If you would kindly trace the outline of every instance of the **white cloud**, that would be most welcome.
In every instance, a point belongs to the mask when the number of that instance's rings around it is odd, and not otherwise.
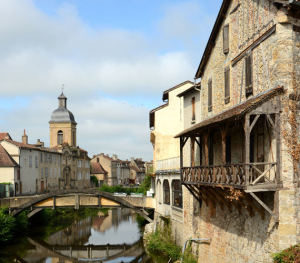
[[[0,114],[1,131],[9,131],[15,140],[20,140],[23,128],[26,128],[31,144],[39,138],[49,145],[49,134],[48,123],[52,111],[57,108],[57,99],[62,83],[66,86],[65,93],[68,98],[68,108],[73,112],[78,123],[78,142],[81,147],[89,151],[90,155],[101,152],[120,154],[122,158],[141,157],[151,159],[153,147],[149,141],[148,109],[142,105],[161,97],[162,91],[193,77],[200,57],[198,44],[194,46],[192,38],[196,34],[205,31],[198,21],[209,18],[196,1],[187,1],[182,4],[175,4],[166,6],[164,17],[156,23],[157,36],[150,38],[145,32],[131,31],[122,28],[106,29],[95,29],[82,20],[75,6],[63,3],[54,15],[50,16],[45,14],[35,6],[31,0],[0,0],[0,33],[1,37],[0,48],[0,84],[2,100],[12,104],[8,110],[2,110]],[[181,43],[183,47],[168,49],[170,41],[175,39]],[[19,96],[30,103],[20,106],[13,98]],[[191,55],[191,50],[197,50],[197,54]],[[134,97],[138,97],[140,101],[132,102]],[[107,97],[101,99],[99,94]],[[206,41],[202,40],[200,47]]]

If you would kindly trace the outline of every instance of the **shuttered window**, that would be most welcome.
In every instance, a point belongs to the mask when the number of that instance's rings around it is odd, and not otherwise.
[[[208,112],[211,112],[212,110],[212,80],[211,78],[208,82]]]
[[[252,95],[253,94],[252,79],[252,55],[251,53],[246,56],[245,59],[245,80],[246,88],[245,90],[246,96]]]
[[[224,26],[223,29],[223,51],[224,53],[228,53],[229,51],[229,24],[228,24]]]
[[[192,104],[192,121],[195,121],[195,98],[194,96],[191,100]]]
[[[224,100],[225,104],[229,103],[230,101],[230,67],[226,67],[224,71],[225,87],[225,95]]]

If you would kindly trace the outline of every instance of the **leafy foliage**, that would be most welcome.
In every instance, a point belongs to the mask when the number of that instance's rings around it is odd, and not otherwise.
[[[5,242],[9,242],[13,239],[15,230],[14,232],[14,230],[16,225],[16,220],[13,216],[9,215],[8,210],[7,208],[0,208],[0,244]]]
[[[143,182],[136,191],[138,193],[143,193],[145,196],[147,193],[147,191],[149,191],[151,187],[151,177],[150,175],[146,175],[145,180]]]
[[[275,253],[272,255],[274,263],[300,263],[300,244],[293,246],[291,246],[287,249],[284,250],[279,253]]]
[[[99,187],[99,183],[97,177],[95,175],[91,175],[93,176],[90,176],[90,181],[97,187]]]
[[[180,259],[181,255],[181,247],[176,245],[176,244],[172,235],[172,232],[170,224],[164,224],[164,228],[158,227],[158,228],[156,232],[148,236],[147,241],[147,247],[148,249],[151,253],[160,254],[164,256],[169,256],[167,257],[172,258],[173,261]]]

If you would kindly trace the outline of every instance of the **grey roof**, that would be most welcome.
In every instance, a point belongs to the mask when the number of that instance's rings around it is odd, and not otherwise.
[[[59,99],[64,98],[62,99],[67,99],[63,93],[57,98]]]
[[[51,118],[50,122],[75,122],[75,120],[74,116],[71,111],[70,111],[63,107],[59,107],[58,109],[54,110],[51,116]]]

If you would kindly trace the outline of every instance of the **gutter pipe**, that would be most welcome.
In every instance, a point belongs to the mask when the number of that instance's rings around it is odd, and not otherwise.
[[[202,89],[196,88],[196,78],[194,78],[194,89],[198,91],[202,91],[200,90]],[[291,1],[292,0],[290,0],[290,1]]]
[[[199,238],[195,238],[197,239],[190,239],[186,240],[183,248],[182,254],[181,261],[180,263],[183,263],[183,256],[186,248],[187,242],[192,241],[190,242],[201,241],[211,241],[211,239]]]

